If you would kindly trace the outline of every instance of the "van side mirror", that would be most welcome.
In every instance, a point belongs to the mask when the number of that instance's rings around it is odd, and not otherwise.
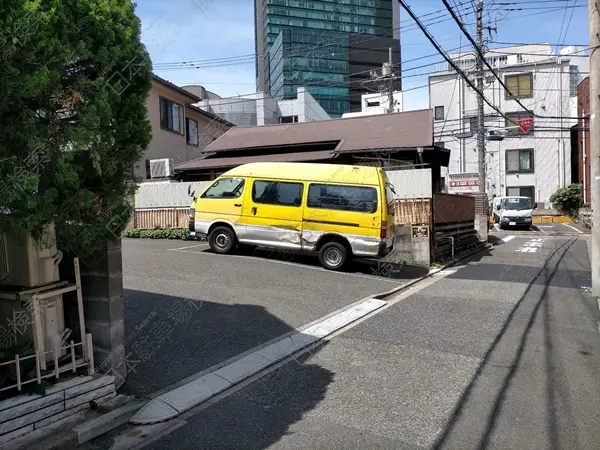
[[[534,202],[533,207],[535,209],[537,209],[538,205],[538,203],[536,202]]]

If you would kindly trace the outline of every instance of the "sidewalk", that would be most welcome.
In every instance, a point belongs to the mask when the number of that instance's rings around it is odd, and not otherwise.
[[[289,363],[187,419],[189,423],[145,448],[156,449],[234,448],[242,441],[245,448],[379,448],[419,449],[432,448],[550,448],[593,449],[600,440],[600,340],[596,321],[600,318],[597,302],[580,288],[589,284],[589,261],[584,239],[549,237],[537,253],[514,253],[524,240],[519,238],[496,248],[492,254],[437,281],[336,337],[300,364]]]

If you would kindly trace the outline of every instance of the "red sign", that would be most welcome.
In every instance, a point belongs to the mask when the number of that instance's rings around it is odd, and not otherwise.
[[[520,119],[518,120],[518,124],[519,124],[523,133],[527,133],[534,122],[534,118],[526,118],[524,119]]]
[[[461,187],[474,186],[478,186],[478,180],[461,180],[459,181],[450,181],[450,187]]]

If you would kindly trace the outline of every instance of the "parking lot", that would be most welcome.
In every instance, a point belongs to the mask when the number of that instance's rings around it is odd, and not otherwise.
[[[375,294],[390,290],[428,272],[427,268],[371,263],[353,263],[343,272],[328,271],[320,267],[316,258],[260,250],[233,255],[219,255],[211,253],[206,243],[191,241],[176,241],[123,239],[123,259],[126,341],[128,373],[125,392],[141,396],[147,396],[225,360]]]

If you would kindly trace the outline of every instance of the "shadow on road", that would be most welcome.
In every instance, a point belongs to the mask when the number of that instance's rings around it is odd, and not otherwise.
[[[169,386],[248,350],[293,331],[292,327],[270,313],[263,306],[238,304],[223,304],[199,300],[125,289],[125,350],[128,373],[126,381],[122,388],[123,393],[140,397],[147,397]],[[322,373],[318,378],[324,382],[329,378]]]
[[[394,263],[381,260],[359,259],[358,258],[349,262],[342,272],[376,276],[398,280],[411,280],[426,275],[431,268],[422,266],[412,265],[404,263]],[[318,256],[312,254],[300,253],[278,249],[272,249],[260,247],[254,249],[246,248],[242,248],[237,251],[238,255],[288,262],[305,266],[321,268],[319,261]],[[203,249],[202,253],[214,253],[209,249]]]
[[[458,402],[445,428],[432,448],[437,449],[445,448],[447,444],[460,442],[466,430],[480,430],[478,449],[485,449],[489,447],[492,436],[498,423],[509,388],[521,365],[529,334],[536,320],[542,322],[547,381],[545,386],[547,415],[546,429],[549,441],[554,445],[559,446],[557,418],[559,403],[563,414],[560,421],[564,424],[572,422],[573,418],[567,396],[563,395],[560,377],[555,366],[557,345],[553,343],[553,334],[550,328],[554,320],[550,317],[548,289],[551,285],[559,266],[576,239],[570,239],[555,249],[547,257],[543,266],[537,269],[537,274],[529,283],[524,293],[514,305],[502,327],[484,356],[476,372]],[[510,370],[499,380],[486,387],[487,395],[481,393],[480,383],[484,383],[483,371],[494,364],[493,359],[495,352],[508,351],[513,357],[507,366]],[[511,348],[504,336],[509,333],[518,335],[516,349]],[[528,295],[535,284],[543,284],[543,289],[538,299]],[[465,413],[472,401],[477,405],[477,414]],[[485,416],[487,420],[483,429],[479,425]],[[523,316],[527,317],[522,331]],[[509,345],[508,350],[499,348]],[[550,263],[554,257],[553,268]],[[494,392],[489,392],[490,386]],[[538,317],[541,309],[542,316]]]

